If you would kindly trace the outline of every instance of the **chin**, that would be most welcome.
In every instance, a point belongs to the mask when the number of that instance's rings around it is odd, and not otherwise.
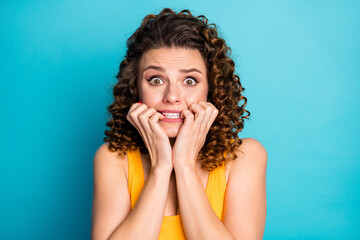
[[[164,130],[169,138],[173,138],[177,137],[179,131],[181,126],[176,125],[178,124],[174,124],[162,123],[164,124],[160,124],[160,125]]]
[[[179,130],[180,129],[168,129],[166,130],[165,130],[167,134],[167,135],[169,138],[173,138],[177,137]]]

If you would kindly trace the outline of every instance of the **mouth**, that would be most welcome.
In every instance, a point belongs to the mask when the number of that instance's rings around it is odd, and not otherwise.
[[[165,116],[165,118],[160,121],[173,123],[176,122],[183,122],[184,119],[180,117],[181,111],[175,110],[159,110],[158,112]]]
[[[162,114],[167,118],[172,119],[176,119],[180,118],[180,113],[173,113],[163,112],[159,112]]]

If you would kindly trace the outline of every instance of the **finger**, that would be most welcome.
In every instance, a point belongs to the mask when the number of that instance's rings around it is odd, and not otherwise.
[[[160,125],[159,126],[159,121],[160,119],[164,119],[166,117],[164,116],[160,113],[159,112],[155,112],[149,119],[149,125],[152,131],[158,134],[162,132],[162,129]]]
[[[132,104],[130,108],[129,107],[128,116],[130,112],[131,114],[132,112],[132,116],[129,117],[133,117],[133,115],[136,115],[144,110],[148,108],[147,105],[140,102],[139,102],[137,103]]]
[[[215,107],[211,104],[207,102],[201,101],[200,100],[199,104],[205,111],[205,121],[206,121],[210,120],[213,110],[214,112]]]
[[[133,104],[129,110],[129,111],[126,118],[129,119],[127,120],[133,124],[131,125],[137,125],[139,124],[138,119],[138,114],[139,114],[145,110],[148,109],[147,105],[138,103],[134,103],[136,104]]]
[[[210,106],[214,108],[217,108],[210,102],[204,101],[200,101],[199,104],[202,105]]]
[[[135,108],[139,106],[141,104],[137,103],[135,103],[131,105],[128,112],[126,116],[126,119],[139,131],[138,127],[137,126],[133,120],[136,116],[137,115],[133,112]]]
[[[182,125],[188,125],[193,124],[194,120],[194,115],[187,109],[186,109],[182,111],[182,115],[184,118],[184,124]]]
[[[149,142],[149,137],[145,129],[144,124],[142,124],[139,120],[139,115],[141,114],[148,109],[147,105],[146,104],[136,103],[132,105],[132,109],[128,114],[126,117],[130,123],[134,126],[139,133],[145,144],[147,146]]]
[[[210,128],[215,121],[217,117],[219,112],[218,109],[215,108],[211,116],[208,127],[210,130]]]
[[[142,103],[138,103],[140,102],[132,104],[129,110],[130,111],[132,111],[137,107],[142,105]]]
[[[206,109],[206,114],[204,122],[206,122],[206,128],[208,132],[208,128],[209,130],[212,124],[216,118],[218,113],[218,111],[214,105],[208,102],[201,101],[200,103],[199,101],[199,105]]]
[[[208,111],[215,109],[217,108],[212,104],[210,102],[200,101],[199,104],[201,106],[207,110]]]
[[[219,113],[219,111],[212,103],[208,102],[204,103],[207,105],[209,110],[211,109],[211,113],[208,123],[207,128],[210,129],[210,128],[216,119]]]
[[[133,112],[137,114],[141,113],[142,112],[147,109],[148,109],[148,106],[145,104],[140,103],[136,103],[132,105],[129,111]]]
[[[135,127],[141,136],[145,144],[149,143],[148,142],[148,137],[142,125],[139,121],[138,119],[138,115],[148,108],[146,104],[136,103],[131,106],[127,116],[126,117],[129,122]]]
[[[149,108],[139,114],[138,115],[138,119],[140,123],[144,129],[147,133],[151,133],[152,131],[149,125],[149,119],[153,114],[157,112],[154,108]]]
[[[195,126],[200,127],[200,125],[202,125],[206,115],[206,109],[202,106],[198,104],[192,104],[189,109],[189,110],[194,112],[195,113],[194,120],[194,125],[197,125]]]

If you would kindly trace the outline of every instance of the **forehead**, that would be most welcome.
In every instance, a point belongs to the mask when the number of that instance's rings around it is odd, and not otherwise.
[[[172,68],[176,69],[191,68],[197,68],[204,73],[206,73],[206,68],[204,60],[200,52],[196,49],[179,48],[173,47],[175,48],[162,48],[154,49],[150,50],[143,54],[140,63],[140,68],[143,69],[150,65],[157,65],[164,68]]]

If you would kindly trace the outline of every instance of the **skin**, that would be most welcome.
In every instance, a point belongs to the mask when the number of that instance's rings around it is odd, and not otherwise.
[[[208,90],[205,62],[198,50],[179,48],[161,48],[148,51],[142,56],[138,82],[139,96],[142,103],[136,103],[131,106],[127,118],[140,133],[149,152],[148,156],[142,155],[145,178],[145,184],[135,207],[131,210],[129,193],[127,187],[127,161],[119,161],[118,155],[109,152],[106,144],[100,147],[94,158],[94,193],[92,231],[92,239],[157,239],[163,216],[180,214],[187,239],[262,239],[266,216],[266,176],[267,154],[263,146],[255,139],[243,139],[243,143],[236,151],[238,158],[226,165],[226,173],[227,187],[225,199],[224,222],[220,221],[212,209],[205,192],[205,187],[208,176],[196,162],[197,155],[204,143],[207,134],[218,113],[217,109],[211,104],[206,102]],[[183,121],[167,123],[164,116],[158,110],[180,110]],[[196,85],[189,77],[197,79]]]
[[[139,96],[142,102],[134,104],[129,111],[128,120],[137,128],[144,140],[149,152],[151,160],[157,159],[157,155],[161,154],[167,161],[165,164],[172,168],[173,164],[182,165],[194,165],[197,155],[205,141],[206,135],[217,115],[219,111],[210,103],[206,102],[208,91],[208,85],[205,62],[198,50],[178,48],[162,48],[148,51],[142,58],[140,66],[140,75],[138,80]],[[159,112],[161,110],[174,110],[181,111],[181,122],[168,122],[164,121],[165,117]],[[183,149],[189,150],[185,155]],[[166,136],[171,140],[168,143]],[[169,145],[173,145],[173,150]]]
[[[142,102],[150,108],[157,110],[178,110],[182,111],[187,110],[193,105],[196,106],[201,101],[206,102],[208,91],[208,85],[206,67],[199,51],[190,49],[168,48],[149,50],[143,57],[140,64],[141,68],[140,75],[138,81],[139,97]],[[181,122],[175,123],[163,122],[160,117],[159,125],[166,133],[169,138],[175,138],[177,135],[182,124]],[[184,70],[191,70],[188,72],[181,72]]]

